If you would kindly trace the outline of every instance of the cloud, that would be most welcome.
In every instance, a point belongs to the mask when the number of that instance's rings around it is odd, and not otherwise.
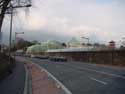
[[[72,37],[78,37],[85,36],[90,37],[91,40],[96,41],[105,41],[114,40],[119,41],[124,34],[125,28],[125,8],[125,4],[124,0],[76,0],[41,0],[41,2],[34,0],[33,5],[35,6],[34,7],[30,9],[29,17],[28,15],[25,19],[24,14],[22,11],[18,14],[19,18],[15,18],[15,21],[17,24],[18,31],[21,26],[26,33],[31,32],[30,37],[28,34],[24,36],[28,38],[28,39],[32,39],[36,37],[41,41],[45,39],[49,39],[53,37],[55,39],[60,40],[58,39],[66,40],[71,38]],[[19,20],[20,19],[21,24],[18,24]],[[14,27],[14,33],[16,30],[14,25]]]
[[[31,15],[28,19],[27,27],[32,27],[30,28],[26,28],[29,29],[34,29],[32,30],[36,29],[34,30],[40,29],[46,26],[47,24],[47,19],[43,17],[41,17],[37,15],[33,16],[31,18]]]

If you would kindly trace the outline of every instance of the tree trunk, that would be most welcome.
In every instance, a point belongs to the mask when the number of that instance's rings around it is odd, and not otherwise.
[[[11,0],[4,0],[4,2],[3,2],[1,11],[0,18],[0,34],[2,34],[1,32],[3,31],[1,31],[2,27],[3,21],[5,13],[7,9],[7,7],[9,3]],[[0,53],[1,51],[1,43],[0,44]],[[2,39],[3,38],[0,38],[0,39],[0,43]],[[0,36],[1,37],[3,35]]]
[[[2,32],[1,29],[2,31],[2,27],[4,16],[3,15],[0,15],[0,53],[1,51],[2,38]]]
[[[2,15],[0,15],[0,32],[1,32],[3,20],[4,16]]]

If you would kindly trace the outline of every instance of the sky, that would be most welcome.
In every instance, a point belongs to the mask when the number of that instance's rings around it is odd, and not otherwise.
[[[80,38],[83,37],[88,37],[90,40],[90,42],[95,42],[106,43],[112,40],[119,42],[121,41],[124,36],[125,38],[125,0],[33,0],[32,3],[33,5],[29,10],[25,9],[17,9],[18,13],[14,14],[13,19],[13,39],[14,37],[14,33],[17,32],[24,32],[24,34],[22,35],[18,35],[18,36],[30,41],[37,40],[41,42],[48,40],[56,40],[60,41],[65,42],[69,41],[72,37],[75,37],[81,41],[85,42],[87,40]],[[6,15],[3,26],[2,30],[3,32],[3,42],[7,43],[9,39],[8,38],[9,32],[10,16]]]

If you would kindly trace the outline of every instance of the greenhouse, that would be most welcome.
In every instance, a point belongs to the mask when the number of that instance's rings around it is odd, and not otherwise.
[[[40,53],[44,51],[45,51],[42,47],[41,45],[33,45],[29,47],[28,46],[26,53],[31,54]]]
[[[63,47],[61,43],[57,41],[49,40],[49,41],[42,43],[42,47],[46,50],[55,49],[62,49]]]
[[[80,41],[79,41],[74,37],[68,42],[67,46],[68,44],[68,47],[81,47],[81,45]]]
[[[44,52],[48,50],[55,49],[62,49],[63,47],[61,43],[57,41],[54,41],[50,40],[45,42],[44,42],[40,45],[33,45],[27,48],[27,49],[26,53],[31,54],[35,54]]]

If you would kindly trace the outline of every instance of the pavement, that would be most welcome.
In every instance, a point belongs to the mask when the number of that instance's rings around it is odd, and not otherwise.
[[[0,81],[0,94],[23,94],[24,92],[25,78],[25,71],[24,64],[20,63],[16,63],[16,65],[14,69],[13,70],[12,74],[10,74],[4,78],[4,79]]]
[[[24,94],[28,94],[26,93],[31,94],[68,94],[67,91],[64,90],[57,81],[58,80],[55,80],[51,74],[41,67],[40,67],[34,63],[31,62],[25,58],[21,57],[16,57],[16,61],[17,60],[21,62],[24,62],[25,63],[26,73],[27,74],[29,75],[26,76],[26,80],[25,81],[27,84],[25,88],[25,92],[27,92]]]
[[[92,64],[76,62],[55,62],[47,60],[38,59],[34,58],[18,57],[17,59],[22,62],[27,62],[25,65],[27,65],[28,76],[31,78],[30,84],[31,86],[31,94],[125,94],[125,68],[118,67],[102,66],[96,64]],[[24,94],[24,88],[26,84],[26,73],[25,68],[24,68],[24,63],[17,63],[15,69],[14,67],[13,73],[8,76],[3,80],[0,83],[0,94]],[[70,92],[71,93],[67,93],[63,91],[65,90]],[[51,76],[46,72],[48,72],[53,76]],[[57,80],[54,80],[53,78],[54,76]],[[58,80],[60,83],[62,84],[57,84]],[[29,80],[28,78],[28,82],[29,84]],[[59,87],[64,87],[62,88]]]
[[[50,78],[48,74],[43,70],[40,69],[42,68],[40,68],[34,64],[30,63],[27,63],[28,70],[30,74],[32,81],[31,79],[32,87],[31,85],[32,89],[32,93],[30,94],[66,94],[61,88],[57,86],[57,84],[52,80],[54,79]]]
[[[4,78],[4,79],[0,81],[0,94],[67,94],[59,85],[48,73],[41,68],[25,59],[25,58],[18,57],[15,59],[21,63],[16,63],[16,65],[14,69],[13,70],[12,74],[10,74]]]
[[[52,75],[53,75],[61,82],[62,82],[65,87],[69,89],[72,93],[73,94],[125,94],[125,68],[104,66],[100,66],[95,64],[91,64],[75,62],[53,62],[48,60],[44,60],[32,58],[29,58],[27,59],[35,63],[49,71]]]

